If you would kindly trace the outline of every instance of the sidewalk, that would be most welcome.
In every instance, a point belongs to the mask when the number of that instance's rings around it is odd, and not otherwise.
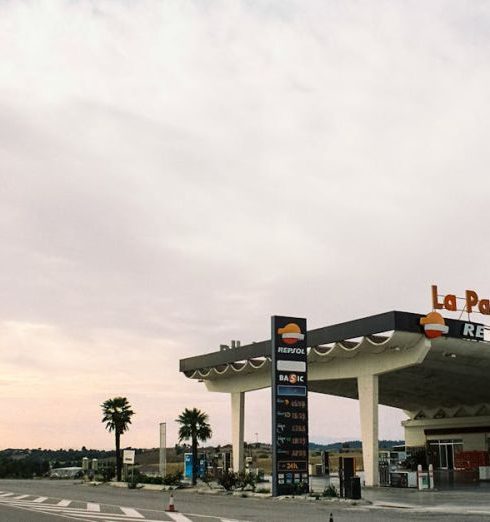
[[[470,485],[464,485],[456,486],[450,489],[432,490],[419,490],[412,488],[372,487],[362,487],[361,493],[362,499],[370,502],[372,508],[402,509],[433,512],[490,515],[490,482],[481,482]],[[338,477],[332,475],[331,480],[325,477],[310,477],[312,487],[314,491],[322,491],[331,482],[338,490]]]
[[[470,488],[466,487],[457,489],[437,491],[438,490],[425,490],[421,491],[409,488],[391,488],[387,487],[373,488],[362,488],[362,497],[377,506],[408,508],[436,508],[439,510],[455,509],[460,510],[477,509],[486,511],[490,514],[490,488],[485,483],[484,487],[480,487]]]

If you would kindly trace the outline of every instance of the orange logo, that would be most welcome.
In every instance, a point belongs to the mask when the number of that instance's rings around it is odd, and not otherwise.
[[[278,332],[282,337],[282,341],[287,344],[295,344],[298,340],[303,340],[305,336],[301,333],[301,329],[296,323],[290,323],[282,328],[278,328]]]
[[[428,338],[432,339],[448,333],[449,328],[446,326],[444,318],[437,312],[430,312],[427,316],[420,319],[420,324],[423,325],[425,334]]]

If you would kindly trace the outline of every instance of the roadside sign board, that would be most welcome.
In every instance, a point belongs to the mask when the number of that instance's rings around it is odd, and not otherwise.
[[[135,450],[129,450],[125,449],[127,450],[123,450],[123,464],[132,464],[134,465],[135,454]]]
[[[306,319],[280,316],[273,316],[271,337],[272,343],[272,373],[271,377],[272,401],[272,440],[273,444],[272,459],[272,496],[308,491],[309,480],[308,471],[308,396]]]

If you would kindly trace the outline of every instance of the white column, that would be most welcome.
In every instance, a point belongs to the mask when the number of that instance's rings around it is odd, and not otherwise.
[[[366,486],[379,486],[378,423],[378,375],[363,375],[358,377],[358,391],[360,411],[361,430],[365,483]]]
[[[236,392],[231,394],[232,424],[232,431],[233,467],[234,472],[239,472],[244,470],[244,416],[245,392]]]

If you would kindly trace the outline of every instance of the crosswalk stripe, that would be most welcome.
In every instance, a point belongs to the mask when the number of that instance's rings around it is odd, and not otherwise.
[[[87,505],[87,511],[96,512],[100,512],[100,505],[101,504],[88,502]]]
[[[132,508],[120,507],[121,510],[125,515],[134,517],[135,518],[144,518],[144,516],[139,513],[136,509]]]
[[[166,515],[176,522],[193,522],[182,514],[175,512],[166,512]]]
[[[152,520],[146,519],[137,509],[128,507],[119,506],[121,514],[101,512],[101,504],[93,502],[86,502],[86,509],[80,508],[69,507],[74,501],[65,499],[57,501],[52,498],[53,503],[44,503],[49,497],[37,497],[32,500],[28,500],[27,497],[34,497],[34,495],[16,495],[10,492],[0,492],[1,504],[10,503],[24,509],[46,513],[58,513],[67,516],[75,516],[82,520],[97,520],[100,522],[135,522],[138,520],[149,522],[164,522],[160,520]],[[178,512],[165,512],[166,520],[171,520],[175,522],[193,522],[185,515]],[[245,522],[236,519],[209,517],[221,522]],[[476,514],[480,511],[474,510],[473,513]],[[192,514],[191,516],[200,516]]]

